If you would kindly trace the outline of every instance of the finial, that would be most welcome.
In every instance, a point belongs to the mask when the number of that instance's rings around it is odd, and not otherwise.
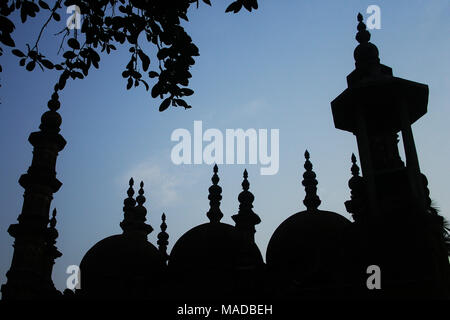
[[[245,232],[253,238],[255,231],[255,225],[260,223],[261,221],[260,217],[252,210],[253,206],[254,196],[249,190],[250,184],[248,180],[248,173],[245,168],[243,175],[244,181],[243,179],[242,185],[243,191],[239,194],[238,199],[240,204],[238,214],[232,216],[232,218],[235,222],[237,228]]]
[[[124,218],[120,225],[124,232],[128,234],[131,233],[135,233],[147,236],[148,234],[152,232],[153,228],[149,225],[145,223],[146,219],[147,209],[142,205],[145,203],[146,199],[144,195],[144,184],[142,180],[140,184],[140,188],[138,191],[138,196],[134,200],[133,196],[135,192],[133,188],[134,182],[133,177],[129,181],[129,187],[127,191],[128,198],[124,199],[124,205],[123,209],[124,213]]]
[[[356,157],[354,154],[355,153],[352,153],[352,157],[351,158],[352,164],[351,171],[353,176],[359,176],[360,169],[359,166],[355,163],[357,162]]]
[[[210,200],[210,208],[207,213],[207,217],[209,218],[211,223],[216,223],[220,222],[220,221],[223,216],[223,214],[220,209],[220,202],[222,198],[221,194],[222,188],[217,184],[220,180],[218,174],[218,167],[215,163],[213,170],[214,173],[211,179],[213,185],[210,186],[209,191],[208,199]]]
[[[129,181],[129,189],[128,187],[127,193],[130,199],[131,197],[132,199],[132,195],[133,196],[135,192],[133,188],[134,182],[133,178],[131,177]]]
[[[302,183],[305,188],[306,195],[303,201],[304,205],[306,206],[308,211],[312,211],[317,209],[321,202],[321,201],[317,194],[317,186],[318,182],[316,179],[316,173],[312,170],[313,166],[309,159],[310,159],[310,153],[306,150],[304,155],[306,160],[304,165],[305,171],[303,175],[303,179]]]
[[[50,226],[51,228],[55,228],[56,226],[57,221],[56,220],[56,216],[57,212],[56,208],[54,208],[52,213],[52,217],[49,222],[50,222]]]
[[[358,22],[357,29],[358,31],[355,38],[359,43],[366,43],[370,41],[370,36],[371,38],[370,32],[366,30],[366,26],[364,22],[363,21],[363,17],[361,13],[358,13],[357,19],[359,23]]]
[[[137,195],[136,200],[139,206],[141,206],[145,203],[146,199],[144,196],[144,188],[143,190],[144,185],[143,181],[141,181],[140,186],[140,188],[138,192],[138,197]]]
[[[213,184],[213,185],[217,185],[220,180],[219,176],[217,175],[218,171],[218,167],[216,163],[213,168],[213,173],[214,173],[211,179],[211,180]]]
[[[365,205],[366,201],[365,192],[364,182],[363,178],[359,175],[360,169],[357,164],[357,160],[355,155],[353,152],[351,158],[352,163],[351,170],[352,176],[349,181],[348,185],[351,191],[351,200],[349,200],[344,203],[347,211],[351,214],[355,222],[358,222],[366,210]]]
[[[243,175],[244,180],[243,181],[241,185],[242,185],[244,191],[250,190],[249,189],[250,184],[249,181],[247,180],[248,176],[248,173],[246,169],[245,168]]]
[[[134,182],[133,178],[130,178],[129,183],[129,187],[127,191],[127,193],[128,197],[124,200],[124,213],[127,209],[129,211],[130,209],[135,207],[136,202],[133,198],[133,196],[135,192],[133,188]]]
[[[164,261],[167,261],[168,259],[167,249],[169,236],[166,232],[167,227],[166,220],[166,216],[164,212],[161,217],[162,222],[160,226],[161,230],[161,231],[158,235],[158,239],[157,243],[159,247],[159,251],[160,251],[163,257]]]

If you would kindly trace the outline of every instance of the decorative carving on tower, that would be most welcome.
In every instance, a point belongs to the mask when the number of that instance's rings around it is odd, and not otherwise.
[[[48,104],[49,110],[44,113],[41,118],[40,131],[31,133],[28,140],[33,147],[33,154],[32,163],[27,172],[20,177],[19,183],[25,190],[22,211],[18,218],[18,223],[10,225],[8,232],[14,239],[14,251],[10,269],[7,273],[7,283],[2,286],[2,298],[6,300],[11,299],[19,299],[50,298],[60,294],[56,290],[49,274],[49,263],[59,256],[53,249],[49,249],[48,238],[49,232],[47,228],[49,221],[50,206],[53,198],[53,194],[59,190],[62,184],[56,177],[55,167],[58,154],[66,145],[66,141],[59,133],[62,120],[60,115],[57,111],[60,106],[57,95],[55,92]]]

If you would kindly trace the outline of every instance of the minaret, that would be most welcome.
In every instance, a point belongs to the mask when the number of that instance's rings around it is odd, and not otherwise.
[[[310,159],[310,153],[306,150],[304,155],[306,160],[304,165],[305,171],[303,175],[303,179],[302,184],[305,188],[305,197],[303,202],[306,207],[308,212],[315,212],[321,203],[321,201],[317,193],[317,186],[318,182],[316,179],[316,173],[312,170],[313,166],[309,159]]]
[[[240,204],[238,214],[232,216],[232,218],[235,222],[235,226],[238,231],[247,239],[248,243],[254,243],[255,225],[259,224],[261,221],[260,217],[252,210],[253,206],[254,196],[249,190],[250,184],[248,180],[248,173],[245,168],[243,175],[244,181],[243,179],[242,185],[243,191],[239,194],[238,199]]]
[[[362,15],[358,14],[358,22],[356,39],[359,43],[354,52],[355,68],[347,77],[348,86],[331,104],[335,127],[353,133],[356,137],[362,174],[360,178],[356,162],[356,157],[352,157],[353,166],[352,170],[353,176],[349,183],[352,193],[352,200],[346,202],[347,210],[363,222],[355,224],[358,258],[363,265],[378,264],[382,270],[384,287],[381,292],[382,297],[421,298],[448,298],[450,294],[450,270],[447,254],[443,249],[442,230],[442,219],[436,219],[430,213],[430,204],[425,181],[420,169],[411,126],[427,112],[429,86],[393,76],[391,68],[380,63],[378,48],[370,42],[370,35],[363,22]],[[398,136],[401,132],[404,147],[405,159],[400,158],[398,147]]]
[[[33,154],[32,163],[27,172],[20,177],[19,183],[25,190],[22,211],[18,218],[18,223],[10,225],[8,232],[14,239],[14,251],[10,269],[7,273],[7,283],[2,286],[2,299],[30,299],[51,297],[58,294],[48,273],[48,263],[55,257],[48,250],[47,238],[48,234],[49,212],[54,193],[58,191],[62,184],[56,177],[55,167],[58,154],[66,145],[66,141],[59,133],[62,120],[60,115],[57,111],[60,106],[55,92],[48,104],[49,111],[45,112],[41,118],[40,131],[31,133],[28,140],[33,147]]]
[[[215,163],[213,170],[214,173],[211,179],[212,183],[211,187],[210,185],[208,198],[210,201],[210,208],[208,212],[207,211],[207,216],[211,223],[219,223],[223,216],[223,214],[220,209],[220,202],[222,199],[221,193],[223,189],[217,184],[220,180],[218,174],[218,167]]]
[[[370,42],[370,33],[366,30],[366,26],[363,22],[362,15],[358,13],[358,22],[356,39],[359,43],[354,52],[355,63],[356,69],[347,76],[348,88],[343,91],[331,104],[335,127],[352,133],[356,136],[364,181],[368,197],[369,215],[373,217],[378,216],[384,212],[401,211],[397,204],[418,208],[420,212],[425,210],[425,200],[422,179],[412,132],[411,125],[427,112],[428,92],[428,85],[399,78],[393,76],[391,68],[380,63],[378,48]],[[398,147],[398,135],[401,131],[406,157],[406,166],[400,158]]]
[[[136,200],[133,199],[134,191],[133,187],[134,183],[133,177],[129,182],[129,187],[127,191],[128,196],[124,201],[124,205],[123,209],[124,213],[124,218],[120,225],[123,231],[123,235],[139,236],[147,239],[147,235],[153,231],[153,228],[149,225],[145,223],[146,219],[147,210],[143,205],[147,199],[144,196],[144,184],[141,180],[140,187]]]
[[[161,230],[162,231],[158,234],[158,238],[157,245],[158,243],[158,248],[163,257],[164,262],[167,262],[169,256],[167,253],[167,249],[169,236],[167,232],[165,231],[167,230],[166,217],[165,213],[163,213],[161,218],[162,222],[160,226]]]

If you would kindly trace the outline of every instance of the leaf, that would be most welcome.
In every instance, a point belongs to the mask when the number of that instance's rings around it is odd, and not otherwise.
[[[168,48],[162,48],[158,51],[157,56],[157,58],[160,60],[162,60],[166,58],[168,55],[169,57],[170,49]]]
[[[195,92],[191,89],[187,88],[183,88],[180,90],[183,95],[186,96],[190,96]]]
[[[38,2],[40,7],[44,9],[48,10],[50,9],[47,3],[41,0],[38,1],[40,2]]]
[[[128,90],[132,87],[133,83],[133,79],[130,77],[129,76],[127,86],[127,90]]]
[[[175,101],[178,105],[182,106],[187,109],[188,108],[189,108],[188,104],[182,99],[175,99]]]
[[[140,58],[142,62],[142,66],[144,71],[147,71],[150,64],[150,60],[148,56],[141,50],[138,51],[139,58]]]
[[[149,73],[149,77],[152,78],[158,77],[160,75],[158,73],[154,71],[150,71]]]
[[[167,109],[170,105],[171,99],[169,98],[171,97],[167,98],[161,103],[159,107],[159,111],[161,112]]]
[[[204,4],[205,2],[206,4],[211,6],[211,4],[210,0],[203,0]]]
[[[54,12],[52,15],[54,20],[56,21],[60,21],[61,19],[60,15],[58,13]]]
[[[145,86],[147,92],[149,90],[149,86],[147,82],[146,81],[141,79],[140,81],[145,85]]]
[[[44,59],[43,58],[40,62],[48,69],[53,69],[54,67],[53,63],[51,61]]]
[[[14,41],[11,37],[9,33],[7,33],[3,32],[0,37],[0,42],[1,42],[6,45],[11,47],[15,47],[15,43]]]
[[[31,61],[26,65],[26,69],[29,71],[31,71],[35,68],[36,62],[33,60]]]
[[[63,55],[64,58],[68,59],[72,59],[76,57],[75,53],[72,51],[66,51]]]
[[[160,88],[161,86],[159,82],[157,83],[153,86],[153,87],[151,91],[151,95],[154,99],[155,98],[159,95],[160,95]]]
[[[18,57],[25,57],[26,55],[21,51],[17,49],[13,49],[12,51],[12,55],[13,54]]]
[[[235,13],[239,12],[242,7],[242,3],[238,1],[234,1],[236,2],[231,3],[227,8],[225,12],[229,12],[233,11]]]
[[[71,48],[76,50],[80,49],[80,45],[78,41],[74,38],[70,38],[67,43],[68,43],[69,47],[71,47]]]
[[[11,33],[14,31],[15,27],[14,23],[9,20],[9,19],[5,17],[0,15],[0,24],[2,27],[2,31],[7,33]]]

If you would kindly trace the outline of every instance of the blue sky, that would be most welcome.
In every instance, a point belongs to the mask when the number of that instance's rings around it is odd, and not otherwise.
[[[239,128],[280,129],[280,168],[276,175],[260,176],[259,165],[222,165],[218,168],[223,190],[223,222],[232,224],[231,215],[236,214],[244,167],[249,171],[250,190],[255,194],[254,210],[263,220],[257,227],[256,240],[264,256],[271,235],[279,224],[290,215],[304,209],[302,202],[304,195],[301,183],[305,148],[309,150],[318,178],[322,209],[335,211],[349,218],[343,205],[350,195],[347,183],[350,176],[351,152],[357,153],[356,140],[352,134],[334,129],[330,103],[346,86],[346,77],[354,68],[353,51],[357,43],[355,38],[358,11],[367,17],[366,8],[373,3],[381,7],[381,30],[371,30],[372,40],[379,48],[381,62],[393,68],[395,76],[427,84],[430,88],[428,112],[413,128],[421,169],[428,177],[431,197],[450,220],[450,203],[448,192],[450,185],[449,119],[450,81],[449,1],[259,1],[258,11],[225,15],[226,1],[215,1],[212,8],[205,5],[190,10],[190,22],[184,25],[201,51],[192,70],[191,87],[196,93],[188,99],[193,109],[171,108],[162,113],[158,112],[159,101],[155,100],[141,87],[127,91],[121,73],[128,61],[126,48],[102,59],[99,70],[92,70],[87,79],[70,82],[61,94],[62,134],[68,142],[57,161],[57,177],[63,184],[51,205],[57,208],[59,237],[57,245],[63,256],[56,261],[53,276],[57,288],[64,290],[67,266],[79,263],[88,249],[104,237],[121,232],[122,208],[129,178],[133,176],[136,181],[144,180],[147,200],[148,221],[156,230],[148,236],[155,245],[162,212],[166,213],[171,247],[182,234],[194,226],[207,221],[208,197],[212,165],[174,165],[170,159],[170,151],[176,143],[169,139],[174,129],[183,128],[193,132],[194,120],[202,120],[204,129],[215,128],[222,130]],[[0,169],[0,283],[5,283],[5,274],[10,266],[13,240],[7,233],[8,226],[15,222],[21,210],[23,190],[16,181],[31,165],[32,148],[27,141],[28,135],[37,129],[58,74],[52,71],[30,73],[19,67],[17,58],[7,53],[2,58],[0,121],[0,147],[3,151]],[[16,44],[23,45],[36,39],[40,20],[22,26],[17,22]],[[52,58],[60,43],[52,35],[65,26],[54,23],[47,32],[41,47]]]

